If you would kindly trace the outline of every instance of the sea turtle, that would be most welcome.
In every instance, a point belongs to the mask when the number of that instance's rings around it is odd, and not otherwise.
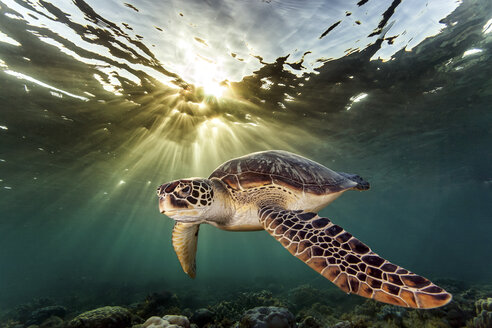
[[[314,161],[286,151],[273,150],[254,153],[227,161],[216,169],[208,179],[198,178],[182,179],[163,184],[157,190],[160,212],[176,220],[172,237],[173,245],[183,269],[190,277],[195,278],[195,257],[200,223],[207,223],[224,230],[237,231],[265,230],[281,243],[288,251],[335,284],[344,291],[390,304],[415,308],[433,308],[445,305],[452,299],[451,295],[425,278],[393,264],[374,253],[370,248],[327,218],[318,216],[317,212],[348,190],[369,190],[369,183],[357,175],[333,171]]]

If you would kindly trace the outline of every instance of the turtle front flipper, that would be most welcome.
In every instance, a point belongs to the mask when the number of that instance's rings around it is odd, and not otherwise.
[[[188,274],[191,278],[195,278],[196,274],[196,256],[197,244],[199,228],[199,224],[194,223],[190,223],[176,222],[173,230],[172,237],[172,241],[174,249],[180,262],[184,272]]]
[[[372,252],[370,248],[339,226],[334,224],[327,218],[320,217],[314,213],[287,210],[271,207],[262,207],[259,211],[260,220],[266,230],[282,244],[289,252],[303,261],[309,266],[331,281],[344,291],[386,303],[406,307],[426,309],[443,306],[451,300],[453,296],[427,279],[391,263]]]

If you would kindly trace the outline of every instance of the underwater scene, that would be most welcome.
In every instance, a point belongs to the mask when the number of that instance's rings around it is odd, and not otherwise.
[[[0,0],[0,328],[157,328],[227,328],[492,327],[492,0],[311,0],[104,0]]]

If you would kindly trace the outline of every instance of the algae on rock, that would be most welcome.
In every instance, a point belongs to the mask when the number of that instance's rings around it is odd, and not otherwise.
[[[122,307],[116,306],[107,306],[82,313],[73,319],[68,323],[67,328],[125,328],[131,326],[133,317],[130,311]]]

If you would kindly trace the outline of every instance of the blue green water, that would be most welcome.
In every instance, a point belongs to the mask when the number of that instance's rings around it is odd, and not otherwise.
[[[224,232],[207,225],[201,228],[197,256],[197,279],[191,280],[183,273],[171,245],[172,220],[159,213],[155,189],[164,182],[184,177],[207,176],[225,160],[259,150],[283,149],[303,155],[335,170],[360,174],[372,184],[370,192],[348,192],[321,212],[387,259],[431,279],[448,278],[476,283],[491,283],[492,269],[490,247],[492,200],[491,196],[492,6],[491,1],[359,1],[313,1],[308,4],[292,1],[171,1],[156,2],[38,1],[0,1],[0,306],[8,308],[38,297],[81,297],[109,303],[130,302],[152,290],[192,291],[206,300],[209,292],[228,294],[236,290],[260,289],[275,285],[294,286],[305,283],[328,288],[332,284],[292,256],[266,232]]]

